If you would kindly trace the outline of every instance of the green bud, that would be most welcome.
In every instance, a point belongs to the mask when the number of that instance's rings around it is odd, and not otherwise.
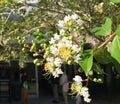
[[[97,78],[94,78],[93,81],[96,82],[97,82]]]
[[[70,36],[68,38],[69,40],[73,40],[71,39],[74,37]]]
[[[35,65],[39,66],[42,64],[38,63]]]
[[[42,46],[45,48],[48,46],[45,44]]]
[[[26,49],[24,48],[21,49],[23,50],[21,51],[26,52]]]
[[[34,53],[33,55],[34,57],[40,55],[38,53]]]
[[[62,36],[66,36],[66,33],[64,32],[63,31]]]
[[[21,44],[21,40],[18,40],[18,43]]]
[[[97,82],[99,83],[103,83],[103,80],[100,78],[98,78]]]
[[[21,39],[19,38],[21,37],[17,36],[17,40]]]
[[[70,65],[72,64],[72,61],[68,60],[70,61],[66,62]]]
[[[25,43],[25,39],[24,39],[20,42]]]
[[[33,46],[30,48],[30,52],[33,52],[34,51],[34,47]]]
[[[24,44],[24,47],[27,47],[27,44]]]
[[[30,47],[30,52],[33,52],[35,50],[36,46],[36,44],[32,44],[31,49]]]
[[[39,63],[39,59],[36,59],[32,62],[35,64]]]

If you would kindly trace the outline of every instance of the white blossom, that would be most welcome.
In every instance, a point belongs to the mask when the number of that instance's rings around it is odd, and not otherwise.
[[[61,28],[65,28],[64,23],[64,21],[63,20],[59,20],[57,24],[58,27]]]
[[[53,78],[59,77],[60,74],[63,74],[63,72],[60,68],[56,68],[55,71],[52,72],[52,75],[55,77]]]
[[[54,58],[53,57],[50,57],[46,58],[46,61],[49,62],[53,62],[54,60]]]
[[[60,29],[59,31],[61,36],[63,33],[64,32],[66,31],[64,29]]]
[[[84,101],[85,101],[89,103],[91,100],[90,98],[86,97],[84,97]]]
[[[50,52],[55,55],[57,55],[59,51],[57,50],[59,49],[53,46],[50,46]]]
[[[64,17],[64,21],[65,23],[69,21],[71,18],[71,16],[69,15]]]
[[[77,63],[80,59],[81,61],[80,55],[79,53],[78,55],[75,55],[74,57],[74,61]]]
[[[55,40],[59,40],[60,39],[60,35],[56,34],[54,34],[54,38]]]
[[[80,53],[81,48],[78,47],[78,45],[73,45],[72,48],[74,51],[78,53],[79,51]]]
[[[74,14],[70,17],[75,20],[79,18],[80,17],[76,14]]]
[[[50,41],[48,42],[51,44],[55,43],[56,40],[52,37]]]
[[[59,58],[55,58],[54,62],[55,66],[60,67],[62,63],[62,60]]]
[[[73,79],[76,83],[81,84],[82,80],[83,81],[81,77],[78,75],[76,75]]]
[[[88,90],[88,88],[86,87],[82,87],[81,92],[80,94],[84,97],[84,101],[89,102],[92,100],[88,97],[90,96]]]

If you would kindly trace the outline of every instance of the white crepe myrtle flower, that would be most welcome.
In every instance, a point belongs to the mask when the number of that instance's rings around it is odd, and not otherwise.
[[[75,20],[79,18],[79,16],[78,15],[74,13],[75,14],[71,15],[71,18]]]
[[[71,18],[71,17],[72,16],[68,15],[64,17],[64,21],[65,23],[69,21]]]
[[[59,40],[60,39],[60,35],[56,34],[54,34],[54,38],[55,40]]]
[[[59,77],[60,74],[63,74],[63,72],[60,68],[56,68],[54,72],[52,72],[52,75],[55,77],[53,78]]]
[[[70,88],[72,92],[72,94],[76,94],[76,98],[79,96],[83,96],[84,101],[86,102],[90,102],[92,100],[88,97],[90,97],[88,90],[88,88],[84,86],[83,87],[82,81],[83,81],[81,77],[78,75],[77,75],[73,78],[74,82],[71,84],[71,88]]]
[[[60,29],[59,32],[62,37],[63,33],[65,33],[65,30],[64,29]]]
[[[46,61],[49,62],[53,62],[54,60],[54,58],[53,57],[50,57],[46,58]]]
[[[77,24],[82,25],[83,24],[83,20],[76,14],[74,14],[70,17],[75,20],[76,20]]]
[[[52,37],[50,41],[48,42],[51,44],[55,43],[56,40]]]
[[[57,24],[58,27],[61,28],[65,29],[66,28],[64,24],[64,21],[63,20],[59,20]]]
[[[81,84],[82,80],[83,81],[81,77],[78,75],[76,75],[73,79],[76,83]]]
[[[60,67],[62,63],[62,60],[59,58],[55,58],[54,64],[58,67]]]
[[[74,14],[70,16],[70,15],[65,16],[63,20],[59,20],[57,24],[58,27],[62,29],[68,29],[73,25],[78,26],[76,25],[80,26],[84,23],[83,22],[81,18],[76,14]]]
[[[92,100],[89,98],[84,97],[84,101],[88,103]]]
[[[78,53],[79,51],[80,53],[81,47],[78,47],[78,45],[73,45],[72,48],[74,51]]]
[[[81,44],[78,43],[84,42],[81,40],[83,39],[78,39],[80,35],[78,28],[75,28],[79,26],[80,25],[76,22],[80,19],[81,19],[77,14],[73,14],[73,15],[70,16],[70,15],[65,16],[63,20],[58,20],[60,21],[56,22],[56,27],[58,28],[58,32],[56,33],[54,33],[49,42],[49,44],[44,54],[44,58],[48,60],[46,60],[46,64],[45,67],[47,67],[43,69],[45,69],[47,73],[51,74],[55,77],[57,77],[63,72],[60,69],[63,63],[71,64],[78,63],[78,62],[81,58],[81,53],[83,52],[82,49],[83,49]],[[81,82],[77,82],[77,84],[81,84],[82,86],[82,82],[79,80]],[[77,88],[78,90],[82,88],[78,86]],[[54,59],[50,59],[51,56]],[[53,69],[53,70],[51,69],[52,67]],[[72,28],[74,29],[71,29]],[[51,60],[53,61],[50,61]]]
[[[58,48],[57,48],[54,46],[50,46],[50,52],[55,55],[58,55]]]
[[[89,102],[92,100],[88,97],[90,96],[88,90],[88,88],[86,87],[82,87],[81,92],[80,94],[84,97],[84,101]]]
[[[81,61],[81,57],[80,56],[82,55],[79,54],[75,56],[74,55],[74,59],[77,64],[80,59]]]

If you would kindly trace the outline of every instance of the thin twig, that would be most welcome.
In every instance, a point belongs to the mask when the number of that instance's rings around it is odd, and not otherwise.
[[[111,34],[105,41],[106,42],[104,42],[99,46],[96,48],[98,49],[105,45],[106,44],[115,36],[115,32]]]

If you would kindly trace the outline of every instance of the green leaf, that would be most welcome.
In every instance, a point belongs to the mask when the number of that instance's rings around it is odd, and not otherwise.
[[[103,74],[104,73],[103,70],[101,70],[100,64],[96,63],[94,63],[92,69],[98,74]]]
[[[112,42],[111,51],[111,56],[118,61],[119,64],[120,62],[120,37],[117,35],[116,35]]]
[[[120,36],[120,26],[119,24],[115,32],[116,34],[116,35]]]
[[[104,47],[103,47],[99,49],[94,52],[94,57],[97,62],[101,64],[107,64],[111,62],[112,61],[112,57],[111,57],[110,53],[108,53]]]
[[[83,56],[83,60],[81,60],[78,62],[81,67],[84,71],[87,76],[88,74],[91,69],[93,62],[93,50],[86,50],[85,52],[84,50]]]
[[[106,18],[105,24],[103,25],[101,26],[103,27],[96,27],[91,30],[92,33],[95,33],[95,35],[102,36],[106,36],[110,34],[111,30],[111,28],[112,22],[110,18]]]
[[[116,3],[120,3],[120,0],[110,0],[111,2]]]
[[[113,63],[118,74],[120,75],[120,63],[119,63],[114,59],[113,58],[112,63]]]

